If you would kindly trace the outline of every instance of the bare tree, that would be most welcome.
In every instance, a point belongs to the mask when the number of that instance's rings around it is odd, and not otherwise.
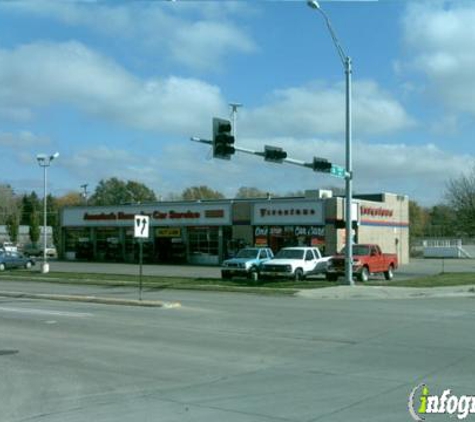
[[[244,198],[266,198],[269,194],[269,192],[261,190],[255,187],[244,187],[244,186],[239,188],[235,196],[235,198],[241,199]]]
[[[475,237],[475,164],[474,166],[469,174],[463,174],[458,178],[452,179],[447,183],[446,194],[446,198],[449,206],[454,210],[456,217],[455,224],[459,233],[466,236]]]
[[[183,200],[195,200],[216,199],[223,199],[224,195],[218,191],[212,189],[207,186],[202,185],[200,186],[194,186],[186,188],[183,192],[181,196]]]
[[[7,222],[8,217],[18,212],[17,199],[13,190],[10,185],[4,184],[0,184],[0,224],[5,225]]]

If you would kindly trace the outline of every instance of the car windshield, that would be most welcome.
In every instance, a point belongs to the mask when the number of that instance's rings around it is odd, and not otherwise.
[[[304,250],[296,249],[281,249],[277,254],[275,258],[278,259],[303,259],[304,254]]]
[[[241,249],[236,256],[236,258],[254,258],[256,257],[258,253],[258,249]]]
[[[370,254],[370,247],[367,245],[353,245],[352,249],[353,253],[353,255],[359,255],[361,256]],[[346,248],[343,248],[341,252],[341,254],[345,254],[346,250]]]

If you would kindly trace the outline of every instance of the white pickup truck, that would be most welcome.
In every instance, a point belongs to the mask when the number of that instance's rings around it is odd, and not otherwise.
[[[18,247],[14,244],[10,242],[2,242],[4,243],[0,246],[0,250],[2,250],[6,252],[18,252]]]
[[[295,280],[303,280],[307,275],[321,274],[325,274],[330,257],[323,257],[317,247],[287,247],[280,250],[273,259],[266,262],[262,265],[260,275],[266,277],[275,277],[292,278]]]

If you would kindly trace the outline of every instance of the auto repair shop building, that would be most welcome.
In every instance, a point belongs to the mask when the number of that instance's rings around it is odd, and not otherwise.
[[[150,236],[143,243],[144,261],[152,263],[182,263],[216,265],[246,245],[269,246],[276,252],[284,246],[309,245],[319,247],[325,255],[330,255],[341,250],[345,243],[344,197],[331,197],[330,191],[307,191],[304,197],[189,201],[107,206],[66,207],[61,212],[61,232],[59,250],[61,257],[68,259],[81,259],[97,261],[138,262],[138,240],[134,239],[133,221],[136,213],[150,216]],[[353,239],[355,243],[378,243],[384,252],[397,253],[400,263],[408,263],[409,257],[408,196],[386,193],[367,195],[355,195],[353,203]]]

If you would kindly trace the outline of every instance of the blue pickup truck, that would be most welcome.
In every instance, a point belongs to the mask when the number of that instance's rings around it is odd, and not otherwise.
[[[221,275],[223,279],[229,279],[234,276],[247,277],[253,280],[258,280],[261,267],[263,263],[273,258],[273,251],[269,248],[245,248],[240,250],[234,258],[226,260],[222,263]]]

